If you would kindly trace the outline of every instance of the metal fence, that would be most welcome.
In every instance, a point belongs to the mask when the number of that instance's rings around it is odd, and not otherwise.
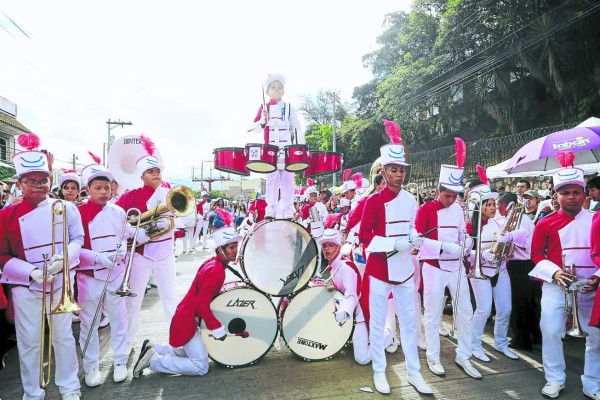
[[[476,176],[475,166],[479,164],[487,168],[510,158],[524,145],[536,139],[554,132],[574,127],[578,123],[564,123],[559,125],[540,127],[506,136],[482,139],[467,143],[467,159],[465,167],[465,178],[470,179]],[[433,150],[411,153],[410,181],[418,184],[422,188],[431,188],[437,186],[440,168],[440,164],[455,164],[454,146],[445,146]],[[352,173],[361,172],[364,177],[368,177],[372,163],[352,167]],[[318,178],[319,181],[324,181],[330,186],[332,182],[332,174]],[[336,174],[337,185],[341,184],[342,172]]]

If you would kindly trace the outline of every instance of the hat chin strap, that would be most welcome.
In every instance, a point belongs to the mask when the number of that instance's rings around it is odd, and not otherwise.
[[[331,258],[327,258],[326,256],[326,259],[330,262],[336,259],[337,258],[341,251],[341,245],[337,245],[336,243],[337,247],[337,250],[333,257]]]

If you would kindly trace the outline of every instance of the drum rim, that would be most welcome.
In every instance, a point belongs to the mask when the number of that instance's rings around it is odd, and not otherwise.
[[[285,296],[283,296],[278,304],[277,308],[278,326],[278,330],[282,339],[283,339],[286,346],[290,351],[294,355],[305,361],[325,361],[331,359],[341,352],[342,349],[347,346],[353,335],[356,323],[354,314],[352,317],[352,329],[351,329],[348,337],[342,346],[336,352],[329,356],[321,358],[310,358],[302,356],[296,353],[289,345],[284,333],[283,326],[283,319],[288,308],[294,298],[301,293],[310,289],[317,288],[326,288],[326,286],[314,286],[312,287],[307,287],[292,294]],[[279,309],[281,301],[284,297],[288,299],[288,303],[282,314],[280,316],[280,309]],[[344,294],[341,291],[334,287],[333,290],[337,291],[343,298]]]
[[[284,169],[289,172],[301,172],[305,170],[309,167],[310,164],[307,162],[303,162],[297,161],[299,162],[290,163],[285,165]],[[291,169],[293,170],[288,169],[288,167],[296,165],[307,165],[303,168],[299,169]]]
[[[246,172],[242,172],[238,170],[233,170],[226,167],[218,167],[215,165],[214,164],[214,168],[220,171],[230,173],[244,176],[248,176],[250,175],[250,171]]]
[[[255,364],[263,358],[273,347],[276,339],[279,332],[278,310],[273,303],[271,297],[257,290],[250,284],[246,282],[240,281],[247,285],[244,287],[235,287],[221,292],[214,296],[210,303],[220,295],[224,293],[238,289],[246,289],[256,291],[265,296],[275,312],[276,324],[275,334],[271,343],[264,353],[254,360],[248,363],[241,365],[231,365],[223,363],[213,358],[209,352],[207,346],[207,351],[208,357],[216,363],[227,368],[233,369],[247,367]],[[204,329],[208,331],[208,328]]]
[[[257,173],[269,173],[273,172],[277,170],[277,163],[273,163],[265,161],[259,160],[252,160],[250,161],[246,161],[245,166],[245,168],[252,172]],[[267,171],[259,171],[255,169],[253,169],[252,164],[252,163],[256,163],[262,165],[267,165],[271,167],[272,167],[272,169]],[[250,168],[249,166],[250,163]]]
[[[272,297],[284,297],[293,295],[305,289],[313,278],[311,277],[306,283],[296,290],[290,293],[286,294],[278,295],[269,293],[264,291],[259,288],[251,281],[246,272],[244,257],[245,249],[250,237],[254,234],[252,233],[256,231],[264,225],[277,221],[283,221],[297,225],[301,227],[306,230],[302,225],[295,221],[291,221],[286,219],[276,219],[271,221],[263,220],[256,224],[255,228],[248,232],[242,241],[239,252],[242,256],[240,258],[240,267],[244,275],[248,281],[247,284],[259,292],[267,296]],[[308,243],[307,247],[312,242],[316,246],[317,254],[318,252],[318,247],[315,239],[311,235],[311,239]],[[315,263],[315,271],[317,267]],[[317,257],[318,260],[318,254]]]
[[[273,148],[279,150],[279,147],[275,145],[260,143],[247,143],[244,148],[245,149],[249,147],[262,147]]]
[[[244,151],[244,147],[219,147],[221,148],[217,148],[213,149],[213,154],[217,152],[217,151],[230,150],[239,150],[243,152]]]
[[[343,153],[339,152],[327,151],[311,151],[310,154],[313,155],[319,154],[334,155],[339,155],[342,157],[343,157]]]

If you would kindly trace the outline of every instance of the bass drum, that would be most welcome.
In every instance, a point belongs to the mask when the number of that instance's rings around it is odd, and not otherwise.
[[[340,324],[336,321],[335,316],[338,305],[344,297],[343,293],[332,287],[319,285],[310,287],[280,301],[278,313],[280,317],[280,325],[281,333],[288,347],[292,352],[306,361],[327,360],[331,358],[343,348],[351,337],[354,328],[353,319]]]
[[[275,307],[270,299],[262,293],[247,287],[244,283],[238,281],[225,284],[223,291],[212,300],[210,307],[216,317],[223,325],[228,333],[226,340],[222,341],[213,339],[211,331],[206,326],[205,321],[201,322],[201,335],[209,356],[214,361],[229,368],[243,367],[254,364],[267,353],[272,346],[277,335],[278,329],[277,315]]]
[[[315,241],[303,226],[294,222],[286,220],[261,221],[247,235],[242,242],[240,260],[242,271],[258,291],[274,296],[283,296],[291,294],[305,287],[309,282],[315,271],[318,259],[318,249]]]

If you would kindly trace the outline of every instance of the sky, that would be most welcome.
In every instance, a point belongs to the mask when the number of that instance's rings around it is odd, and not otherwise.
[[[247,133],[262,99],[261,84],[269,73],[280,73],[286,77],[285,100],[298,105],[300,96],[314,95],[320,90],[337,90],[345,101],[350,100],[353,88],[369,81],[373,75],[362,65],[362,55],[377,49],[376,38],[382,33],[385,14],[410,8],[411,0],[379,0],[355,3],[337,0],[204,2],[200,1],[48,1],[0,0],[0,96],[17,104],[19,121],[41,137],[42,146],[55,153],[57,167],[67,167],[66,161],[77,155],[79,168],[92,162],[86,151],[101,155],[108,131],[106,120],[130,121],[133,125],[111,130],[114,136],[145,134],[153,140],[161,152],[165,166],[164,177],[175,183],[191,176],[192,167],[212,159],[212,149],[262,141],[262,133]]]

